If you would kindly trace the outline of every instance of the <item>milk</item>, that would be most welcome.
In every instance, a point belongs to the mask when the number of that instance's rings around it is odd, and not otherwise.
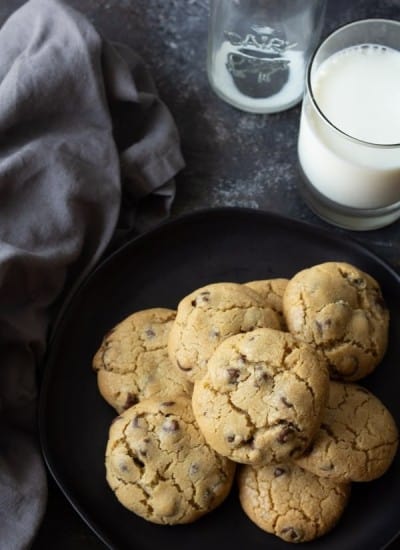
[[[286,50],[282,59],[287,63],[288,71],[288,80],[278,92],[267,97],[255,98],[244,94],[237,87],[232,76],[227,67],[227,59],[230,54],[240,53],[242,48],[233,46],[229,41],[224,41],[215,55],[210,76],[210,82],[215,91],[223,98],[240,109],[245,111],[258,113],[263,112],[267,112],[271,113],[291,107],[300,101],[302,97],[304,89],[304,77],[305,67],[304,52],[297,50]]]
[[[317,104],[326,117],[341,133],[328,124],[307,98],[304,103],[301,118],[298,146],[299,160],[306,178],[322,195],[341,205],[357,208],[380,208],[400,201],[400,147],[382,147],[382,145],[400,144],[400,52],[389,48],[369,44],[351,47],[334,54],[323,62],[312,76],[311,88]],[[342,132],[357,140],[345,138]]]

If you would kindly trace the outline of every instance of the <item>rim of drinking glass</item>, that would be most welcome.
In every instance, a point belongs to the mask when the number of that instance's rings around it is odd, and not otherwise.
[[[396,148],[400,147],[400,142],[392,143],[377,143],[360,139],[357,138],[345,132],[330,121],[319,106],[312,90],[311,77],[311,71],[315,58],[322,47],[328,40],[345,29],[349,27],[367,23],[383,23],[398,26],[400,31],[400,22],[395,20],[380,18],[368,18],[353,21],[342,25],[326,36],[317,47],[310,58],[307,69],[306,86],[307,92],[310,99],[319,116],[333,129],[341,135],[344,136],[354,142],[375,148]]]

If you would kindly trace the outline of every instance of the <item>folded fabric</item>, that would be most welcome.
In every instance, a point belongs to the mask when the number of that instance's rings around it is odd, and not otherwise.
[[[127,48],[108,44],[82,15],[57,0],[30,0],[9,18],[0,31],[0,434],[0,549],[11,550],[28,547],[42,516],[46,500],[46,480],[35,434],[37,390],[35,379],[36,370],[44,354],[49,327],[62,300],[94,266],[108,246],[120,238],[158,222],[167,215],[174,193],[173,177],[183,165],[177,130],[169,112],[158,96],[142,61]]]

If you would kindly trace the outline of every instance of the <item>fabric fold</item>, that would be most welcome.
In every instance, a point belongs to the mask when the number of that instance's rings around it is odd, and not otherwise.
[[[111,44],[102,38],[84,16],[57,0],[30,0],[9,18],[0,30],[0,348],[2,358],[0,370],[0,548],[15,550],[26,547],[34,535],[44,510],[46,490],[45,473],[38,447],[35,412],[37,401],[36,371],[43,358],[50,327],[62,303],[110,247],[117,245],[122,234],[126,237],[159,222],[167,216],[175,191],[173,177],[183,166],[178,133],[170,113],[158,96],[152,80],[142,60],[125,46]]]

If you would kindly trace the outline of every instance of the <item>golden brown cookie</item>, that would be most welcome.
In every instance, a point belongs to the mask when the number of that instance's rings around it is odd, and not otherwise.
[[[284,293],[283,304],[284,313],[289,331],[299,339],[313,345],[326,358],[332,378],[349,381],[359,380],[372,372],[382,359],[386,350],[388,337],[389,314],[384,302],[379,285],[372,277],[348,263],[336,262],[327,262],[299,272],[290,280]]]
[[[204,378],[195,382],[192,403],[196,419],[207,441],[217,452],[237,462],[248,464],[260,464],[298,456],[304,452],[319,428],[320,420],[328,395],[329,380],[327,368],[310,346],[298,341],[288,333],[266,328],[230,337],[220,344],[208,362],[208,372]]]
[[[347,503],[350,493],[350,484],[341,484],[328,479],[320,478],[304,470],[292,463],[283,463],[255,468],[248,466],[241,467],[238,478],[240,502],[244,511],[251,520],[262,529],[279,537],[287,542],[297,543],[309,541],[321,536],[333,528],[341,516]]]
[[[319,476],[333,479],[340,482],[351,481],[370,481],[379,477],[388,469],[396,453],[398,445],[398,432],[394,419],[388,410],[377,397],[364,388],[358,385],[334,382],[330,383],[329,400],[323,415],[321,427],[308,453],[296,460],[297,464]]]
[[[173,525],[192,522],[218,506],[229,493],[234,475],[235,465],[212,450],[205,441],[195,421],[189,398],[179,397],[173,400],[164,402],[152,399],[143,401],[127,410],[113,422],[110,429],[105,462],[108,483],[122,505],[143,518],[154,523]]]
[[[278,316],[280,321],[280,330],[287,330],[283,312],[283,296],[289,279],[279,278],[274,279],[256,280],[245,283],[245,285],[259,294],[267,305],[272,308]]]
[[[182,393],[191,394],[192,386],[186,377],[175,369],[169,360],[167,348],[168,335],[175,318],[176,312],[172,310],[163,308],[153,308],[133,313],[110,331],[105,337],[93,360],[93,367],[97,374],[98,387],[100,392],[107,402],[119,412],[123,411],[141,400],[151,397],[166,398]]]
[[[257,327],[264,327],[279,328],[280,324],[277,314],[265,304],[262,298],[255,292],[244,285],[233,283],[214,283],[198,289],[182,299],[178,306],[177,315],[169,336],[168,348],[170,357],[174,364],[193,381],[205,375],[208,360],[218,344],[231,335],[247,332]]]

